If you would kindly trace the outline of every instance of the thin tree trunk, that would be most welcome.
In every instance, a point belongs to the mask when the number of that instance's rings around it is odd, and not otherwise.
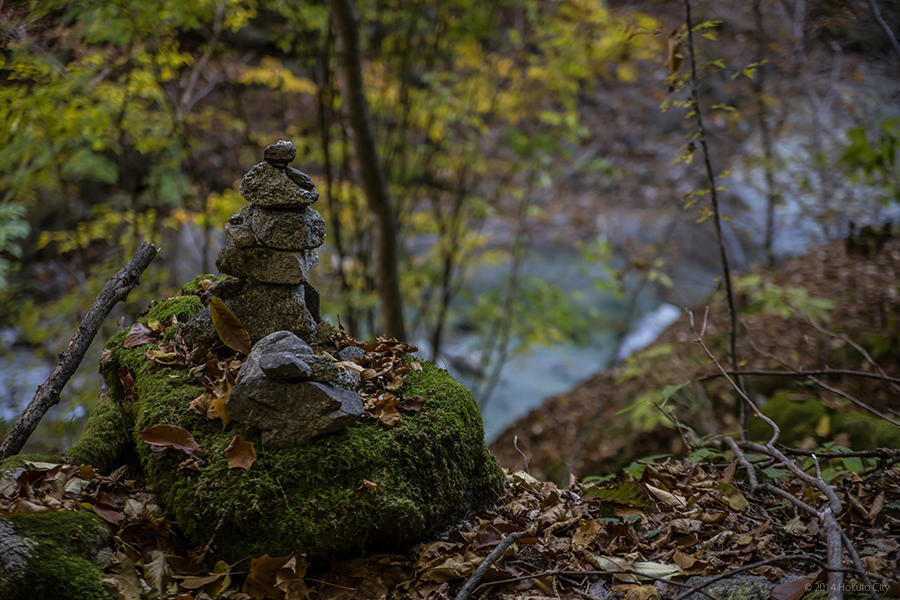
[[[385,333],[399,339],[405,339],[405,332],[398,266],[397,232],[394,212],[375,144],[370,116],[362,79],[358,16],[351,0],[329,0],[335,29],[337,56],[337,64],[342,95],[347,108],[358,171],[370,211],[374,217],[373,230],[376,285],[380,300],[382,327]]]
[[[699,99],[699,86],[697,73],[690,0],[684,0],[690,70],[690,89],[704,163],[708,182],[717,242],[730,317],[729,346],[732,370],[737,372],[739,363],[736,346],[737,324],[737,310],[732,285],[729,264],[723,238],[715,175],[712,166],[702,115],[702,109]],[[743,438],[747,438],[749,427],[749,412],[746,405],[739,399],[739,416]],[[734,380],[738,388],[743,392],[743,387],[740,379],[736,373]]]
[[[756,98],[757,120],[761,135],[761,142],[764,158],[764,171],[766,186],[767,203],[765,233],[765,249],[768,266],[773,266],[775,261],[773,246],[775,227],[775,208],[777,200],[774,179],[774,157],[773,146],[764,97],[765,87],[763,66],[759,65],[756,76],[753,80],[753,86]],[[754,0],[753,9],[755,21],[757,40],[757,49],[755,61],[760,64],[764,59],[766,41],[761,0]]]

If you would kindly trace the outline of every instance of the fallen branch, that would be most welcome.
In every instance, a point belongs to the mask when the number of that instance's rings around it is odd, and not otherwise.
[[[845,376],[865,378],[900,384],[900,378],[893,377],[885,375],[863,371],[843,369],[830,369],[802,370],[798,369],[796,370],[743,370],[736,372],[729,371],[726,373],[730,376],[737,374],[741,376],[772,376],[795,377],[822,376]],[[723,373],[714,373],[697,378],[699,382],[703,382],[723,377]]]
[[[509,547],[528,532],[528,530],[513,533],[504,538],[482,562],[474,572],[467,580],[456,596],[454,600],[466,600],[475,589],[490,567],[498,561]]]
[[[60,355],[57,364],[47,379],[38,389],[26,409],[13,426],[10,432],[0,447],[0,461],[20,451],[48,410],[59,402],[61,391],[75,372],[106,317],[115,305],[126,298],[128,294],[139,282],[140,276],[157,254],[159,248],[145,241],[127,263],[112,277],[106,283],[94,301],[73,335],[66,350]]]

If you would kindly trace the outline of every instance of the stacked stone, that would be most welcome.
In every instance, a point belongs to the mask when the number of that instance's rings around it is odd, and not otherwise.
[[[210,294],[220,297],[238,317],[254,342],[275,331],[288,330],[307,340],[315,337],[319,315],[319,294],[307,281],[307,275],[318,263],[317,249],[325,241],[325,224],[321,215],[310,206],[318,199],[318,193],[312,180],[306,174],[288,165],[296,157],[296,149],[290,141],[282,140],[265,148],[263,161],[245,173],[240,185],[240,193],[249,204],[226,222],[225,232],[232,245],[227,246],[219,253],[216,264],[219,271],[234,278],[218,282],[209,290]],[[205,322],[196,327],[188,327],[185,338],[194,344],[208,342],[205,338],[213,335],[207,312],[198,318]]]
[[[267,147],[264,154],[265,161],[256,165],[242,178],[240,193],[250,204],[238,214],[231,217],[225,227],[226,234],[234,245],[222,249],[217,260],[217,266],[222,273],[264,283],[287,285],[304,284],[308,272],[318,264],[317,248],[323,244],[325,237],[325,225],[322,216],[309,206],[319,198],[311,178],[300,171],[287,165],[296,157],[296,150],[290,141],[280,141]]]

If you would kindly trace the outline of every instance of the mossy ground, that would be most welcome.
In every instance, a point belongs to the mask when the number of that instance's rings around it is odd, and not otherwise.
[[[129,436],[151,487],[191,541],[204,544],[221,521],[216,537],[217,554],[229,561],[249,555],[286,554],[295,551],[323,557],[354,550],[395,546],[414,539],[473,507],[490,503],[503,492],[503,475],[483,441],[481,418],[470,392],[444,371],[428,363],[407,378],[402,393],[427,398],[423,411],[405,413],[400,423],[388,430],[364,419],[339,432],[316,439],[300,447],[281,450],[262,448],[259,436],[234,423],[223,431],[220,423],[189,411],[188,404],[204,390],[185,368],[156,364],[145,357],[146,347],[123,349],[124,330],[106,344],[112,355],[103,372],[110,389],[110,399],[99,406],[83,437],[69,451],[69,456],[106,465],[118,455]],[[157,424],[173,424],[191,431],[205,452],[200,455],[204,463],[201,471],[177,470],[185,455],[170,451],[160,454],[142,442],[138,432]],[[171,298],[155,305],[143,319],[168,322],[174,314],[182,323],[203,306],[197,296]],[[236,434],[256,444],[258,459],[249,471],[228,468],[224,451]],[[135,380],[130,402],[119,375],[124,367]],[[364,479],[378,485],[374,493],[359,491]]]
[[[8,518],[17,534],[30,540],[33,544],[31,557],[22,577],[22,583],[7,600],[114,600],[117,596],[113,588],[100,582],[104,575],[101,569],[91,561],[100,549],[109,544],[111,540],[96,515],[82,511],[56,511],[46,513],[23,515],[13,515]]]

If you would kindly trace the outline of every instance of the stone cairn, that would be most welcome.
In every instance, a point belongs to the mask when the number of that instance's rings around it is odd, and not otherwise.
[[[216,264],[219,271],[232,277],[215,283],[206,294],[219,297],[236,314],[254,342],[275,331],[289,330],[307,341],[314,338],[320,318],[318,292],[305,277],[318,263],[317,248],[323,244],[325,237],[325,223],[321,215],[309,206],[318,199],[318,193],[311,179],[304,173],[288,166],[297,154],[292,142],[282,140],[267,147],[264,153],[264,161],[251,168],[244,176],[240,185],[240,193],[250,204],[230,218],[225,226],[225,233],[231,243],[219,253]],[[205,310],[187,324],[183,332],[185,340],[191,345],[209,345],[217,340],[209,311]]]
[[[217,296],[234,312],[255,343],[238,376],[238,382],[230,392],[227,407],[233,420],[262,430],[262,442],[269,447],[286,447],[302,443],[313,437],[341,429],[363,414],[362,400],[355,391],[358,380],[352,372],[341,372],[330,359],[315,354],[305,341],[315,339],[319,317],[319,293],[305,278],[318,263],[317,249],[325,240],[325,224],[321,215],[309,206],[319,198],[313,182],[304,172],[288,166],[297,154],[292,142],[282,140],[265,148],[264,161],[251,168],[241,180],[240,193],[250,204],[228,220],[224,230],[232,244],[222,249],[216,261],[217,268],[229,277],[212,285],[203,297]],[[184,326],[182,334],[188,345],[212,345],[218,338],[207,307]]]

